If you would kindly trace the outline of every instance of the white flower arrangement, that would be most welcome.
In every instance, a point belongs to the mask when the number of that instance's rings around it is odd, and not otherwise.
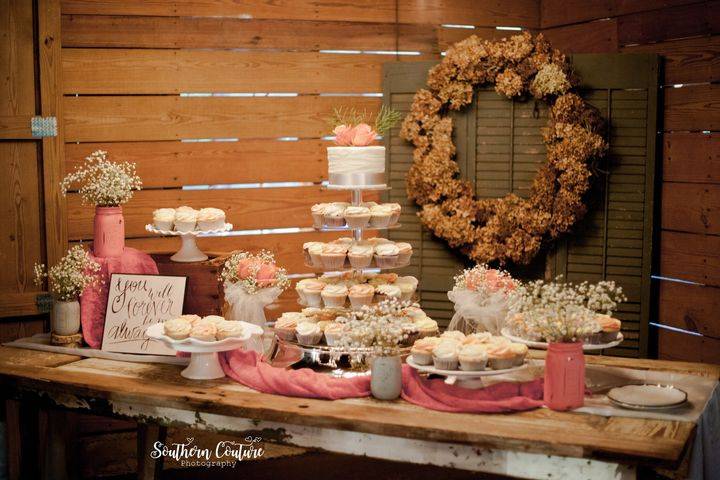
[[[262,289],[275,286],[280,292],[286,289],[290,284],[286,269],[276,266],[274,256],[270,251],[262,250],[259,254],[254,254],[244,251],[235,252],[225,261],[219,278],[227,284],[239,284],[246,293],[253,294]]]
[[[402,301],[392,298],[373,305],[365,305],[359,310],[352,312],[350,318],[338,318],[338,322],[345,325],[346,333],[340,340],[338,347],[365,351],[374,356],[394,356],[399,354],[401,345],[409,339],[413,327],[407,317],[403,314],[403,310],[409,307],[418,305],[408,301]]]
[[[611,315],[619,303],[627,300],[621,288],[612,281],[603,281],[593,284],[586,282],[579,284],[563,283],[558,281],[553,282],[536,281],[521,285],[512,294],[510,300],[510,316],[519,314],[526,331],[538,338],[544,339],[549,342],[571,342],[582,341],[596,331],[598,326],[596,319],[598,314]]]
[[[99,273],[101,268],[79,244],[68,250],[67,254],[46,272],[44,264],[35,264],[34,269],[35,278],[34,283],[39,286],[43,285],[44,279],[48,277],[48,287],[51,293],[60,301],[72,301],[77,299],[87,287],[96,286],[100,283]]]
[[[85,158],[85,162],[76,168],[74,172],[67,175],[60,184],[62,193],[66,195],[71,186],[75,183],[81,184],[78,192],[82,199],[83,203],[103,207],[113,207],[126,203],[132,198],[134,190],[141,190],[142,184],[140,177],[136,175],[136,167],[134,163],[125,162],[119,163],[109,161],[107,151],[98,150]]]

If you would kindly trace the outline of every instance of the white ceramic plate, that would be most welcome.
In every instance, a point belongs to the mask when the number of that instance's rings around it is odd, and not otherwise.
[[[611,403],[623,408],[637,410],[660,410],[674,408],[684,405],[687,401],[687,393],[680,389],[671,385],[653,385],[645,384],[643,385],[628,385],[611,389],[607,394]]]
[[[156,323],[147,328],[146,335],[151,338],[161,341],[170,347],[178,351],[187,352],[219,352],[233,350],[242,347],[253,335],[260,336],[263,334],[262,328],[256,325],[245,322],[241,322],[243,327],[243,336],[239,337],[232,337],[217,341],[205,341],[193,338],[188,338],[180,340],[173,339],[165,335],[162,323]]]
[[[443,370],[435,368],[433,365],[420,365],[415,362],[412,355],[407,357],[406,362],[411,367],[423,372],[451,377],[464,378],[474,378],[488,376],[501,375],[521,370],[527,367],[527,363],[507,369],[497,370],[467,371],[459,370]]]
[[[524,339],[513,335],[508,332],[504,327],[501,331],[502,335],[514,342],[526,344],[528,347],[538,349],[548,349],[548,343],[546,342],[533,341]],[[617,340],[606,344],[583,344],[583,351],[592,351],[601,350],[614,347],[620,344],[624,339],[624,338],[621,332]]]

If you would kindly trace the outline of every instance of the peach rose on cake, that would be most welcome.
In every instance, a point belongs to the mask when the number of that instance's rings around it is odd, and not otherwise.
[[[374,140],[377,134],[374,129],[367,124],[361,123],[353,128],[352,145],[355,146],[366,146],[371,144]]]
[[[333,129],[333,133],[335,136],[335,144],[342,146],[350,146],[353,144],[354,130],[352,126],[346,125],[339,125]]]

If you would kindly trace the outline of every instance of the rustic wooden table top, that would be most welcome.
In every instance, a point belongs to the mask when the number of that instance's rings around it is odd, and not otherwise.
[[[371,398],[330,401],[287,397],[258,393],[227,379],[211,381],[189,381],[178,375],[182,367],[156,364],[135,364],[14,348],[0,347],[0,380],[7,395],[27,393],[54,398],[66,397],[87,405],[102,402],[159,407],[308,426],[378,434],[403,438],[467,444],[477,447],[540,453],[563,456],[591,458],[622,462],[677,465],[683,457],[696,425],[691,422],[641,419],[558,412],[544,409],[512,414],[468,414],[446,413],[424,409],[403,401],[383,402]],[[690,363],[589,356],[588,363],[643,369],[671,371],[720,378],[720,366]]]

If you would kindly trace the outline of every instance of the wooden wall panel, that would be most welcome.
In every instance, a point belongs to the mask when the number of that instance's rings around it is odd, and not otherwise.
[[[699,0],[653,0],[649,2],[644,0],[541,0],[541,23],[543,28],[590,21],[600,18],[612,17],[650,10],[667,8],[673,6],[697,2]]]
[[[670,182],[709,183],[720,183],[720,135],[716,133],[709,134],[697,133],[665,133],[663,140],[663,180]]]
[[[660,358],[668,360],[687,361],[695,361],[699,362],[720,364],[720,340],[710,337],[690,335],[664,329],[660,329],[658,350]]]
[[[561,49],[564,53],[608,53],[615,52],[618,47],[618,31],[617,20],[613,19],[608,19],[573,25],[544,29],[542,32],[555,48]]]
[[[720,309],[720,288],[685,284],[676,282],[667,281],[661,283],[659,294],[660,307],[659,312],[659,320],[661,324],[683,329],[692,332],[696,332],[720,339],[720,323],[716,322],[717,314]]]
[[[236,141],[190,142],[171,141],[96,143],[68,143],[65,147],[66,169],[70,171],[76,168],[88,154],[96,150],[108,150],[114,159],[136,163],[138,173],[143,180],[143,188],[178,187],[189,185],[208,185],[242,183],[281,182],[321,182],[327,178],[327,157],[325,148],[331,143],[320,140],[281,141],[268,139]]]
[[[672,7],[645,11],[619,17],[618,22],[619,41],[621,45],[636,44],[644,44],[688,37],[720,33],[720,18],[717,13],[720,8],[720,0],[698,2]]]
[[[261,138],[289,136],[304,138],[318,137],[328,134],[326,119],[337,105],[352,106],[372,112],[379,110],[379,100],[374,98],[352,97],[347,98],[311,96],[260,98],[249,98],[207,97],[193,98],[173,96],[81,96],[77,97],[65,97],[64,107],[66,128],[65,135],[67,141],[93,142],[107,141],[167,140],[189,138]]]
[[[714,35],[673,41],[622,47],[621,53],[653,52],[662,55],[664,59],[664,66],[665,84],[713,82],[720,80],[720,36]]]
[[[694,184],[667,182],[662,185],[662,228],[675,231],[720,235],[720,185],[706,184]]]
[[[660,275],[691,282],[720,287],[720,236],[696,234],[691,233],[664,231],[661,239],[662,253],[659,269]]]
[[[720,85],[714,84],[689,85],[683,88],[665,88],[665,104],[664,125],[665,131],[700,131],[704,130],[713,131],[720,130]]]

